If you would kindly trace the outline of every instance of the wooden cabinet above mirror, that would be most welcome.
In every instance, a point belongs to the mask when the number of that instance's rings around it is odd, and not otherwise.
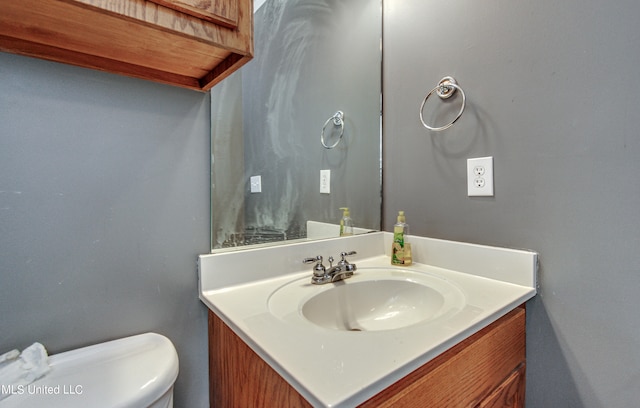
[[[197,2],[165,0],[154,2],[142,0],[24,0],[18,1],[0,0],[2,11],[0,15],[0,50],[124,75],[187,88],[206,91],[250,60],[253,55],[253,13],[251,0],[215,0],[206,12],[212,11],[221,15],[215,24],[211,18],[200,18],[156,3],[188,4]]]

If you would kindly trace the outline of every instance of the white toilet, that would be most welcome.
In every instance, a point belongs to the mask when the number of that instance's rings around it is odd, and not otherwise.
[[[23,408],[87,408],[173,408],[173,387],[178,374],[178,358],[175,348],[169,339],[156,333],[146,333],[82,348],[50,356],[48,360],[51,370],[47,375],[27,386],[14,390],[13,394],[0,402],[0,408],[18,407]]]

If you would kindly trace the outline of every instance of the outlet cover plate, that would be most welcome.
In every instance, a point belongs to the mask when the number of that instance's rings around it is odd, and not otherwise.
[[[330,194],[330,170],[328,169],[326,170],[320,170],[320,193],[325,194]]]
[[[251,176],[250,179],[250,192],[253,193],[260,193],[262,192],[261,187],[261,177],[262,176],[259,175],[255,176]]]
[[[493,158],[494,157],[484,157],[480,158],[473,158],[467,159],[467,178],[468,196],[494,196]]]

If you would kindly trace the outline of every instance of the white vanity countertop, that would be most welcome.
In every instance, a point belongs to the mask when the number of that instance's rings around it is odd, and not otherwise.
[[[240,336],[245,342],[314,406],[337,407],[353,406],[365,401],[454,345],[495,321],[536,294],[537,253],[526,251],[514,250],[416,237],[409,237],[413,250],[414,264],[406,268],[415,271],[435,275],[452,283],[464,294],[466,302],[462,310],[450,318],[421,323],[393,330],[356,332],[324,329],[302,319],[295,324],[272,313],[269,308],[269,298],[278,288],[297,279],[311,278],[311,267],[301,263],[303,258],[318,255],[337,257],[340,252],[355,250],[359,253],[348,259],[358,267],[356,274],[366,274],[369,268],[390,267],[391,233],[376,233],[359,236],[200,256],[200,299]]]

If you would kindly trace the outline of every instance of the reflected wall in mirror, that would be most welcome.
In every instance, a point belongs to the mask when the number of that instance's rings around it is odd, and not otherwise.
[[[312,221],[337,225],[342,217],[341,207],[349,207],[354,226],[364,231],[381,229],[381,81],[382,5],[380,0],[267,0],[254,15],[255,56],[253,60],[211,91],[212,126],[211,161],[212,249],[297,239],[309,239],[307,224]],[[321,137],[323,126],[338,111],[344,112],[344,133],[341,141],[331,150],[322,146]],[[329,121],[325,130],[325,144],[330,146],[338,141],[341,127]],[[320,193],[320,170],[330,170],[330,194]],[[251,183],[251,177],[260,176],[260,183]],[[332,234],[338,235],[338,230],[330,229]]]

